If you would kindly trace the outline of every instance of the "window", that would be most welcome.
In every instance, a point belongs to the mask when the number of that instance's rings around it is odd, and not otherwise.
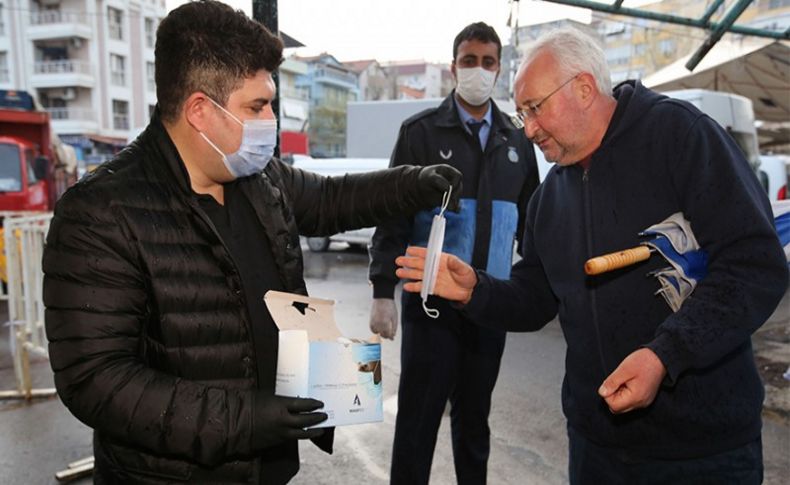
[[[770,0],[769,3],[769,9],[776,9],[790,6],[790,0]]]
[[[4,6],[1,2],[0,5],[0,36],[4,36],[5,34],[5,29],[3,11]]]
[[[607,22],[604,26],[604,35],[608,37],[611,36],[616,36],[627,33],[630,27],[624,23],[616,22]]]
[[[117,130],[129,130],[129,116],[128,102],[120,100],[112,100],[113,120],[113,128]]]
[[[111,83],[116,86],[125,86],[125,60],[123,56],[118,55],[114,54],[110,54],[110,65]]]
[[[27,165],[27,181],[28,185],[33,185],[39,181],[36,176],[36,172],[34,166],[37,162],[37,161],[32,150],[29,149],[25,151],[26,155]]]
[[[606,49],[605,54],[606,60],[610,66],[629,65],[631,50],[631,45],[623,45],[623,46],[607,49]]]
[[[8,65],[7,60],[7,52],[2,51],[4,52],[0,52],[0,83],[8,83],[10,80]]]
[[[674,39],[666,39],[659,42],[659,49],[662,54],[663,55],[668,57],[674,55],[676,48],[676,43]]]
[[[0,191],[4,192],[15,191],[20,191],[22,187],[21,160],[18,146],[10,144],[0,143],[0,159],[4,161],[0,166]]]
[[[152,62],[146,62],[146,73],[147,87],[149,91],[156,91],[155,78],[155,64]]]
[[[154,19],[150,18],[145,18],[145,31],[146,47],[150,48],[154,48],[155,44],[155,34]]]
[[[108,7],[108,34],[111,39],[118,40],[123,40],[123,12],[120,10],[112,7]]]

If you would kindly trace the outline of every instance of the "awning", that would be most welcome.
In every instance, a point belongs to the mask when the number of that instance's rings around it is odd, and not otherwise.
[[[702,60],[692,73],[684,67],[691,54],[680,59],[643,79],[643,84],[657,91],[664,91],[693,88],[735,93],[747,97],[752,101],[756,119],[769,122],[790,122],[790,43],[765,39],[756,40],[751,39],[747,42],[719,41]]]
[[[126,138],[113,137],[100,135],[86,134],[87,138],[95,142],[112,146],[117,147],[125,147],[128,143]]]

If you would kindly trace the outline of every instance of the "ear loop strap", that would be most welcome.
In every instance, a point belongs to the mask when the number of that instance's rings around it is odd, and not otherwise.
[[[444,217],[443,215],[449,204],[451,197],[452,189],[452,185],[450,185],[448,191],[443,194],[442,203],[439,214],[438,213],[439,217]],[[426,304],[426,300],[422,300],[422,307],[424,311],[430,318],[434,319],[438,318],[440,313],[438,309],[434,309],[428,308]],[[440,253],[438,257],[441,257],[441,251]],[[422,284],[425,284],[424,280]]]
[[[453,187],[450,184],[448,191],[443,194],[441,209],[440,208],[439,216],[442,217],[449,204],[451,197]]]
[[[208,99],[217,107],[230,117],[240,125],[243,127],[244,125],[245,124],[229,111],[214,100],[211,97],[207,96],[207,100]]]
[[[424,311],[430,318],[435,319],[439,317],[439,311],[436,309],[432,309],[427,307],[426,304],[426,300],[422,300],[422,307]]]

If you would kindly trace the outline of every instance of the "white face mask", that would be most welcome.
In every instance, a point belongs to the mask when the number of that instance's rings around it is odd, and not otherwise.
[[[487,102],[491,97],[494,87],[497,75],[497,71],[489,71],[479,66],[474,68],[457,68],[456,71],[457,84],[456,91],[461,98],[472,106],[480,106]]]
[[[262,172],[272,158],[277,141],[277,119],[265,120],[247,120],[243,122],[212,99],[207,98],[236,122],[242,126],[242,140],[239,148],[236,152],[226,155],[200,131],[200,134],[212,148],[220,154],[227,169],[236,179]]]
[[[420,295],[421,295],[423,309],[428,316],[435,319],[439,317],[439,310],[428,308],[426,303],[429,295],[433,294],[440,265],[446,221],[443,215],[451,198],[452,186],[448,190],[443,198],[443,203],[439,214],[434,216],[428,240],[423,279]]]

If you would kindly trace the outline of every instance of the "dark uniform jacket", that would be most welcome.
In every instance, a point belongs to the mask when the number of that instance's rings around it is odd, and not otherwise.
[[[295,442],[291,442],[290,465],[268,476],[261,457],[272,451],[256,449],[253,394],[258,379],[250,325],[238,270],[209,218],[200,208],[177,150],[161,123],[155,118],[143,134],[129,147],[66,192],[56,207],[43,259],[46,320],[50,357],[59,397],[78,419],[93,428],[97,472],[115,483],[158,483],[176,481],[238,483],[283,483],[299,469]],[[328,178],[295,169],[274,159],[262,174],[238,180],[241,192],[249,199],[268,238],[279,275],[286,291],[306,294],[299,235],[328,235],[348,229],[374,225],[384,218],[418,209],[417,169],[412,167],[342,177]],[[331,438],[324,448],[331,450]]]
[[[481,149],[478,137],[467,132],[458,114],[453,92],[436,108],[425,110],[403,122],[391,159],[391,166],[410,164],[430,165],[441,163],[452,165],[464,175],[460,213],[445,211],[446,229],[443,251],[454,254],[477,268],[483,269],[506,279],[510,273],[514,241],[522,235],[527,202],[539,181],[534,151],[523,130],[516,128],[507,116],[492,102],[492,123],[485,149]],[[394,288],[398,281],[395,275],[394,258],[402,253],[408,244],[426,246],[433,216],[439,208],[419,212],[412,217],[403,217],[378,226],[371,247],[370,278],[374,285],[374,296],[378,298],[393,298]],[[404,294],[404,318],[423,318],[418,294]],[[446,303],[437,301],[445,315],[456,314]]]

